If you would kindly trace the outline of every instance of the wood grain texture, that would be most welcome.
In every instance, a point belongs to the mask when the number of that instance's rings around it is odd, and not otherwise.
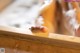
[[[41,37],[34,35],[30,35],[22,33],[20,33],[16,32],[16,33],[12,31],[4,30],[0,30],[0,46],[1,48],[5,48],[6,52],[7,53],[80,53],[80,38],[78,37],[69,36],[57,34],[50,33],[48,37]]]

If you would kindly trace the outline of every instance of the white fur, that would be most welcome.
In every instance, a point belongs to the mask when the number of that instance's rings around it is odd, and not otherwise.
[[[71,9],[73,10],[70,10],[66,12],[66,17],[67,15],[66,19],[69,18],[70,19],[69,24],[72,25],[75,30],[77,30],[79,27],[79,25],[76,19],[76,9]]]

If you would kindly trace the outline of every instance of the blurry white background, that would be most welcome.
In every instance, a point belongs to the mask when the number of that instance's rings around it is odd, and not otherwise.
[[[39,16],[40,14],[41,9],[42,11],[42,6],[50,2],[50,0],[15,0],[14,2],[5,9],[4,10],[1,14],[0,12],[0,25],[4,26],[8,26],[22,28],[29,28],[36,25],[35,20],[36,22],[37,17],[38,19],[39,17],[38,22],[39,20],[38,25],[42,25],[43,23],[43,21],[41,20],[43,20],[41,16]]]

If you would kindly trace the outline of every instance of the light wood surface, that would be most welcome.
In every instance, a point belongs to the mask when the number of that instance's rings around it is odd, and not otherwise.
[[[4,26],[0,26],[0,30],[5,31],[13,32],[16,33],[16,32],[19,33],[29,34],[32,35],[32,32],[30,30],[17,28],[16,27]]]
[[[0,30],[0,48],[5,48],[6,51],[4,52],[9,53],[80,53],[80,37],[69,36],[58,34],[56,34],[50,33],[48,37],[44,37],[33,35],[26,34],[24,33],[20,33],[17,31],[18,32],[9,31],[6,29],[4,30]]]

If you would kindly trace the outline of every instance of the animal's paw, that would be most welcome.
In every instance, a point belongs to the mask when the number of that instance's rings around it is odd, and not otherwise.
[[[44,33],[48,32],[48,28],[43,26],[34,26],[36,27],[32,27],[30,28],[33,33]]]

